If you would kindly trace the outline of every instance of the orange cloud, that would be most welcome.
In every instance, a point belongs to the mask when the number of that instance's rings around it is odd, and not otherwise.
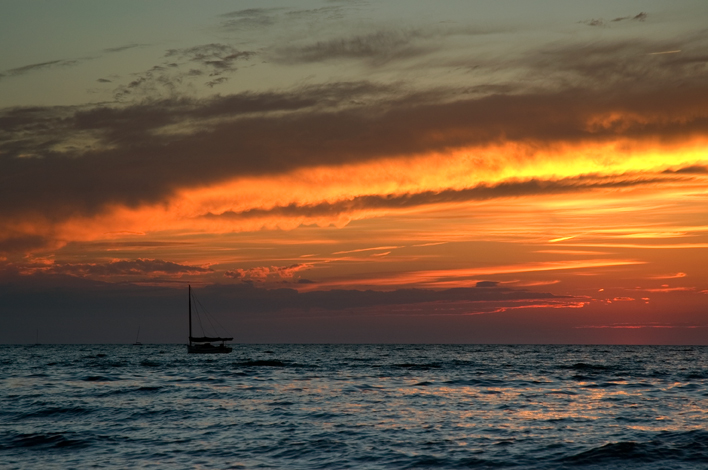
[[[278,267],[279,266],[256,267],[245,269],[239,268],[235,270],[228,270],[224,272],[225,277],[244,280],[253,280],[264,281],[270,278],[287,279],[292,279],[297,272],[305,270],[312,269],[315,265],[307,263],[300,263],[291,265]]]
[[[333,252],[334,255],[340,254],[344,254],[362,252],[368,251],[389,250],[394,249],[401,248],[401,246],[383,246],[381,247],[367,248],[344,251]]]
[[[675,274],[671,274],[660,276],[656,276],[650,277],[647,279],[673,279],[686,277],[686,273],[680,272],[679,272]]]
[[[417,285],[440,288],[444,287],[467,286],[475,284],[479,281],[479,277],[500,274],[523,273],[594,268],[643,264],[643,261],[633,260],[617,260],[606,259],[602,260],[584,260],[545,262],[475,268],[420,271],[415,271],[396,274],[386,277],[381,277],[349,280],[345,281],[347,285],[371,285],[382,286]],[[341,285],[343,282],[332,280],[320,284],[326,286]]]

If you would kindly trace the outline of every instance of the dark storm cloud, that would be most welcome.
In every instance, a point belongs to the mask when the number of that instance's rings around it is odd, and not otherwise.
[[[466,201],[554,194],[571,193],[579,191],[608,188],[625,188],[634,186],[649,185],[669,181],[669,178],[641,178],[621,180],[611,179],[597,179],[590,177],[581,177],[550,181],[533,179],[521,182],[507,182],[492,186],[482,185],[472,188],[460,190],[428,191],[419,193],[361,196],[331,203],[327,202],[311,205],[300,205],[294,204],[266,209],[253,209],[238,213],[229,211],[221,214],[206,214],[204,218],[244,219],[271,216],[296,217],[308,217],[331,216],[372,209],[398,209]]]

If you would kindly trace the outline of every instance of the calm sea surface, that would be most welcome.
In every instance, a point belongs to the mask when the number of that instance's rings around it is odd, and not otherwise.
[[[581,468],[708,469],[708,347],[320,345],[236,345],[228,355],[187,355],[185,345],[111,346],[64,345],[60,346],[0,346],[0,469],[134,468],[243,468],[322,469],[493,468],[546,469]]]

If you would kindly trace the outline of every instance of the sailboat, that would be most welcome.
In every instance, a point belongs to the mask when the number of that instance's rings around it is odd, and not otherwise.
[[[189,338],[188,353],[208,354],[229,353],[234,349],[225,345],[224,342],[234,340],[230,337],[210,337],[206,336],[196,337],[192,336],[192,309],[193,297],[191,293],[191,285],[188,286],[189,312]],[[211,343],[220,342],[222,344],[215,345]]]
[[[139,325],[138,331],[136,337],[136,341],[132,344],[135,346],[141,346],[142,344],[139,340],[140,327]]]

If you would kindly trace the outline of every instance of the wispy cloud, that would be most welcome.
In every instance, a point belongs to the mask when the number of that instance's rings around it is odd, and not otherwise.
[[[149,45],[147,44],[127,44],[125,45],[109,48],[104,49],[103,52],[108,53],[116,53],[121,52],[132,49],[145,47]]]
[[[289,280],[293,279],[298,272],[311,269],[315,266],[310,263],[299,263],[286,266],[270,266],[254,267],[245,269],[241,268],[225,271],[224,276],[245,281],[255,281],[262,282],[271,279],[284,279]]]
[[[23,273],[30,274],[41,272],[47,274],[63,274],[81,277],[99,277],[132,276],[159,275],[178,276],[186,274],[194,275],[208,273],[212,270],[204,267],[184,265],[173,262],[156,259],[145,259],[141,258],[133,260],[117,260],[106,263],[57,263],[23,268]]]
[[[505,265],[469,268],[439,270],[415,271],[391,275],[384,277],[372,277],[352,280],[342,281],[348,285],[379,286],[395,286],[402,285],[421,286],[433,288],[470,286],[471,285],[477,286],[481,278],[497,275],[520,273],[529,273],[553,271],[612,267],[645,264],[645,261],[637,260],[605,259],[595,259],[593,260],[576,260],[537,262],[514,265]],[[340,285],[340,281],[333,280],[321,283],[321,285],[330,286]]]
[[[408,30],[396,31],[386,30],[362,35],[326,40],[300,46],[289,46],[280,49],[276,57],[278,61],[286,63],[300,63],[317,62],[341,59],[363,59],[374,65],[381,65],[387,62],[419,56],[432,52],[434,49],[430,44],[426,44],[419,40],[428,36],[420,30]]]
[[[59,59],[36,63],[26,65],[6,70],[0,74],[0,80],[4,77],[13,77],[20,76],[31,73],[50,69],[72,67],[77,66],[85,62],[95,60],[103,54],[111,54],[120,52],[131,49],[148,46],[145,44],[129,44],[127,45],[104,49],[99,53],[95,55],[66,59]]]
[[[63,59],[31,64],[7,70],[0,76],[18,76],[37,71],[53,68],[71,67],[77,65],[90,58],[82,58],[80,59]]]
[[[344,251],[339,251],[332,254],[341,254],[354,253],[372,251],[376,251],[389,250],[393,249],[402,248],[401,246],[380,246],[382,247],[377,247],[357,249]]]
[[[200,79],[204,85],[212,88],[227,81],[229,75],[237,70],[236,62],[245,61],[254,56],[254,52],[240,50],[228,44],[216,43],[202,45],[178,49],[170,49],[165,52],[162,62],[141,73],[134,74],[134,78],[129,83],[118,86],[113,93],[117,100],[140,99],[162,97],[173,97],[184,93],[188,84]]]
[[[686,277],[686,273],[680,272],[673,274],[669,274],[649,277],[649,279],[676,279]]]

